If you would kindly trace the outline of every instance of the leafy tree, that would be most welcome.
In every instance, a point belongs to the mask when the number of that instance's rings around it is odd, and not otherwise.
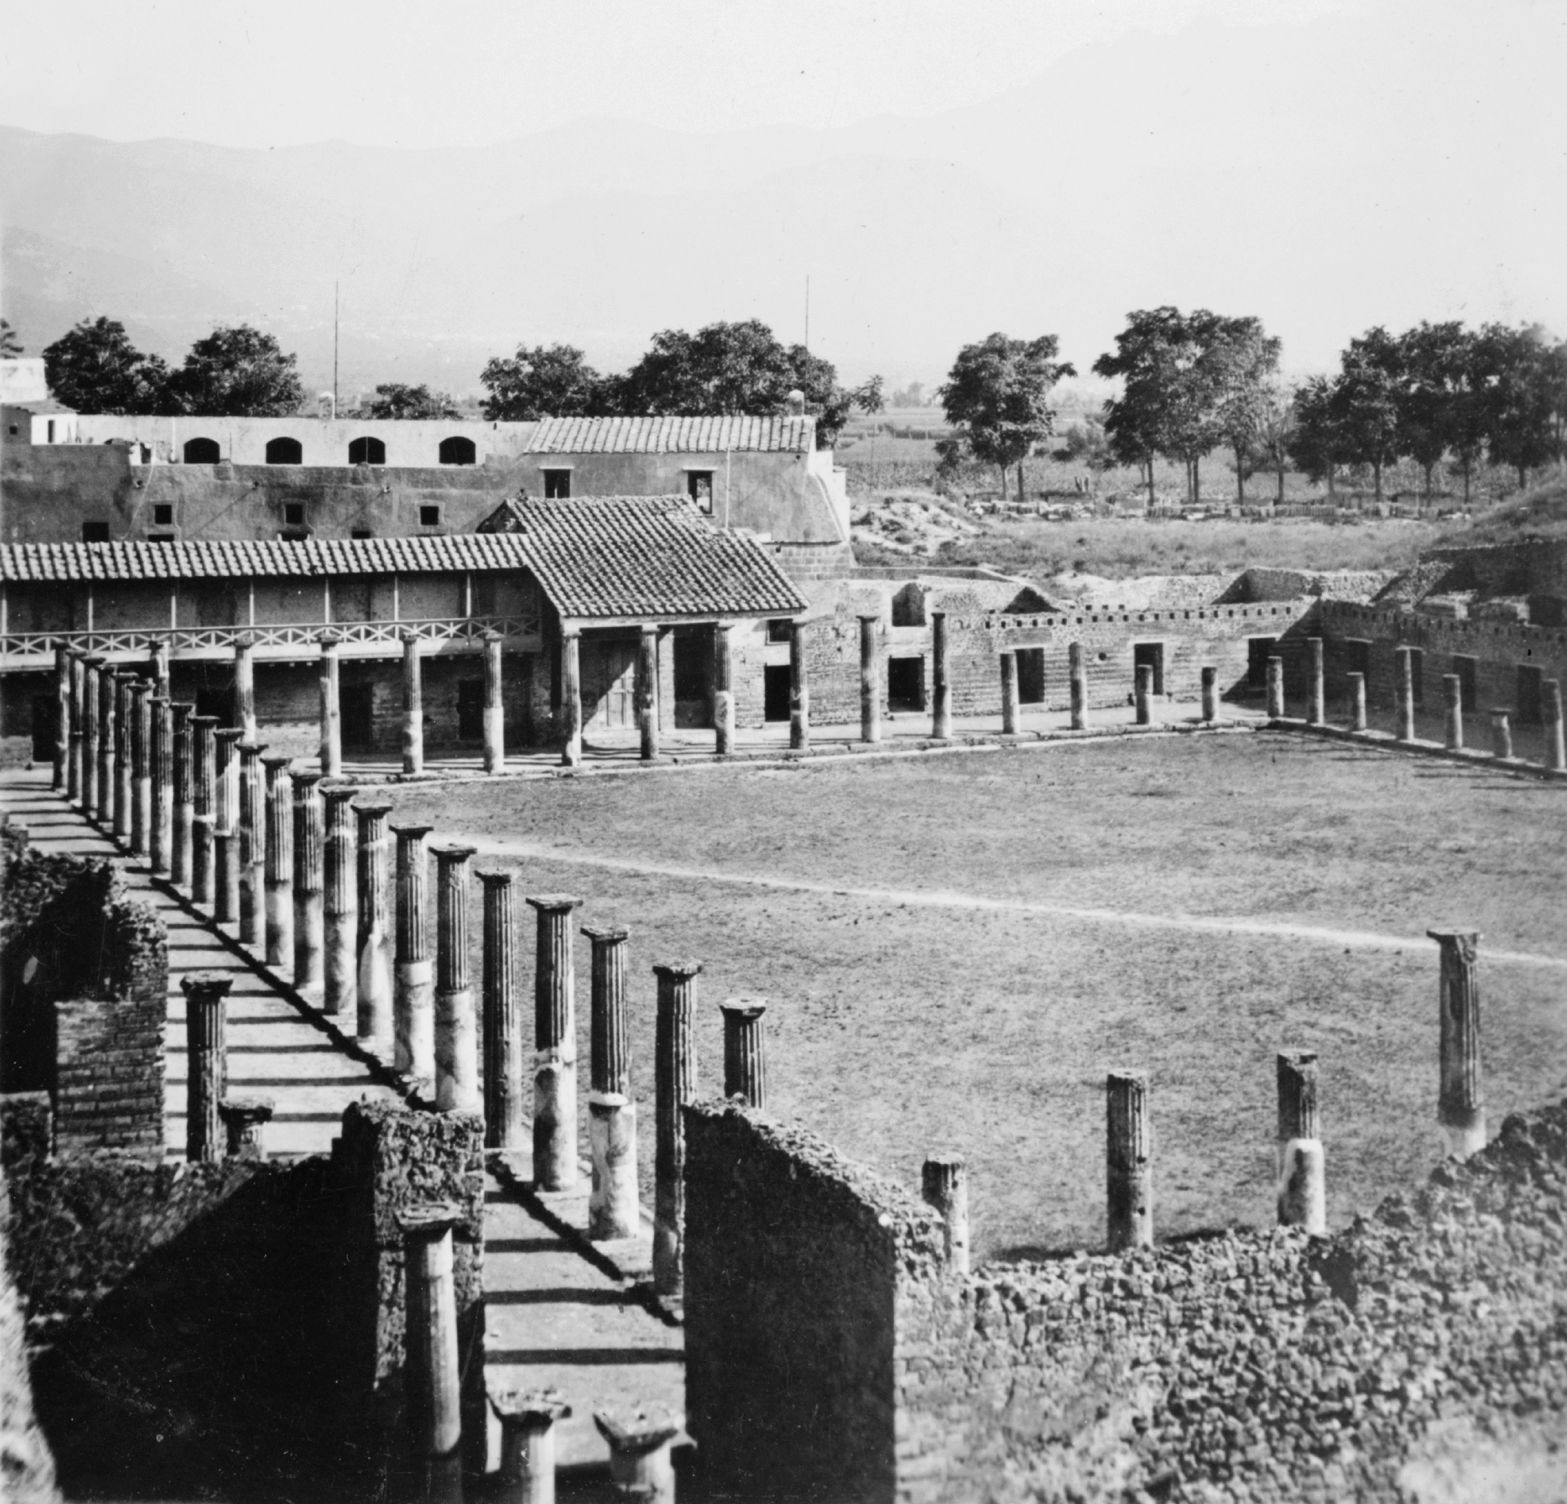
[[[1376,502],[1382,502],[1382,478],[1385,467],[1395,462],[1400,453],[1399,402],[1403,386],[1403,360],[1398,341],[1379,325],[1353,341],[1341,356],[1341,372],[1332,384],[1330,399],[1334,425],[1343,457],[1348,463],[1369,465],[1373,471]]]
[[[1199,399],[1212,405],[1212,417],[1207,421],[1234,452],[1239,504],[1245,504],[1245,481],[1265,423],[1278,417],[1277,395],[1268,384],[1276,375],[1282,346],[1279,339],[1266,334],[1259,319],[1250,316],[1229,318],[1200,311],[1192,316],[1192,331],[1201,348],[1194,375],[1200,384]],[[1282,499],[1282,471],[1279,472],[1280,495]]]
[[[1251,408],[1251,439],[1247,458],[1255,469],[1270,469],[1276,477],[1276,505],[1283,505],[1285,498],[1285,476],[1291,457],[1291,446],[1297,423],[1295,392],[1276,373],[1261,383]]]
[[[169,370],[160,358],[143,354],[130,341],[122,323],[101,316],[95,320],[83,320],[42,352],[49,389],[61,403],[83,414],[162,414],[180,410],[171,391]]]
[[[23,347],[8,320],[0,317],[0,358],[17,357],[24,353]]]
[[[1559,416],[1567,404],[1567,396],[1561,392],[1562,362],[1539,326],[1513,329],[1491,323],[1479,331],[1478,342],[1487,390],[1487,450],[1492,463],[1509,465],[1517,472],[1520,488],[1527,484],[1528,471],[1560,457]]]
[[[275,338],[248,325],[215,328],[212,334],[194,344],[173,380],[184,412],[201,416],[285,416],[297,411],[305,396],[296,369],[296,356],[282,352]]]
[[[1024,498],[1023,460],[1052,432],[1055,414],[1047,403],[1052,388],[1063,377],[1077,374],[1071,363],[1058,361],[1058,338],[1047,334],[1031,340],[1013,339],[999,332],[961,349],[938,395],[955,434],[937,445],[945,464],[962,453],[1000,469],[1003,497],[1009,468],[1016,465],[1019,502]]]
[[[1105,470],[1117,463],[1111,452],[1103,424],[1091,417],[1069,425],[1062,434],[1062,444],[1051,451],[1052,458],[1064,462],[1080,462],[1095,470]]]
[[[481,408],[486,421],[535,421],[543,417],[598,416],[613,410],[614,396],[612,384],[586,363],[583,350],[559,343],[550,346],[518,347],[515,357],[491,359],[479,377],[489,393]]]
[[[368,419],[412,420],[425,419],[456,419],[462,416],[452,397],[444,392],[432,392],[425,383],[415,386],[397,383],[377,385],[373,396],[359,406],[358,415]]]
[[[925,406],[925,390],[922,382],[917,380],[897,389],[891,395],[888,404],[894,408],[919,408]]]
[[[1293,426],[1287,442],[1287,452],[1292,462],[1314,482],[1326,480],[1329,495],[1333,496],[1335,467],[1345,459],[1344,446],[1333,404],[1334,383],[1326,376],[1313,376],[1306,381],[1295,391],[1293,407]]]

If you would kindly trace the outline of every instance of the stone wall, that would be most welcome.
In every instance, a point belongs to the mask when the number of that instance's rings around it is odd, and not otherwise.
[[[0,1051],[0,1090],[50,1092],[54,1105],[55,1149],[62,1154],[113,1147],[156,1160],[163,1152],[164,1019],[167,988],[167,939],[163,923],[149,906],[127,898],[120,872],[108,861],[30,851],[24,830],[6,826],[0,836],[0,994],[5,997],[5,1029]]]
[[[1567,1286],[1567,1102],[1506,1120],[1497,1141],[1465,1165],[1445,1164],[1427,1186],[1326,1240],[1284,1230],[1235,1231],[1123,1256],[1083,1255],[953,1275],[942,1264],[932,1218],[907,1191],[844,1162],[813,1137],[728,1106],[701,1106],[688,1112],[687,1355],[691,1429],[721,1491],[782,1479],[790,1496],[926,1501],[1186,1499],[1208,1501],[1497,1497],[1498,1478],[1559,1484],[1567,1388],[1561,1293]],[[823,1435],[853,1438],[851,1457],[877,1460],[836,1490]],[[844,1344],[874,1353],[876,1362],[844,1369]],[[823,1268],[835,1243],[846,1249],[833,1274]]]

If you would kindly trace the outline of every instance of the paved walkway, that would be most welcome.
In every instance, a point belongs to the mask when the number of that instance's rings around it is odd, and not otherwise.
[[[574,1409],[558,1430],[559,1466],[568,1477],[602,1475],[609,1454],[591,1419],[593,1410],[607,1404],[645,1403],[684,1412],[683,1333],[644,1303],[641,1288],[650,1264],[650,1236],[597,1247],[586,1242],[587,1182],[574,1194],[533,1196],[527,1155],[493,1167],[486,1186],[487,1378],[496,1388],[558,1388]],[[329,1151],[347,1105],[363,1097],[394,1099],[398,1094],[337,1042],[317,1015],[272,981],[253,953],[191,906],[171,885],[156,879],[50,789],[47,769],[0,772],[0,815],[26,827],[35,850],[116,858],[132,895],[154,907],[168,928],[170,968],[166,1033],[165,1136],[170,1159],[184,1158],[187,1064],[182,977],[193,970],[218,970],[232,977],[227,1027],[230,1082],[237,1090],[273,1096],[277,1112],[267,1131],[268,1153],[281,1158]],[[499,1462],[499,1427],[491,1420],[491,1467]]]

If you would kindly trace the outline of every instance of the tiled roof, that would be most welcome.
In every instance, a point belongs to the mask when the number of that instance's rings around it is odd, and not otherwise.
[[[770,554],[756,539],[714,528],[685,496],[512,501],[508,508],[521,534],[504,534],[526,542],[529,562],[546,594],[565,618],[648,617],[712,613],[794,615],[807,604]]]
[[[0,581],[99,581],[408,574],[423,572],[529,570],[562,616],[577,619],[695,615],[794,615],[806,604],[768,551],[752,538],[715,528],[686,497],[636,497],[509,502],[509,516],[486,519],[497,530],[478,533],[351,540],[181,541],[0,545]]]
[[[814,419],[807,416],[781,416],[712,415],[696,417],[655,416],[546,418],[540,422],[526,452],[536,454],[636,453],[711,455],[731,451],[806,452],[814,447]]]

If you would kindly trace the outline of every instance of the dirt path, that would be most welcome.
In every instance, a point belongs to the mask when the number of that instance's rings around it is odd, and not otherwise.
[[[1257,919],[1163,914],[1033,901],[999,899],[943,890],[913,890],[843,885],[729,870],[705,869],[568,850],[560,847],[516,840],[488,840],[471,831],[461,837],[475,844],[481,854],[591,867],[621,872],[853,898],[911,906],[1035,914],[1151,929],[1301,940],[1346,949],[1397,952],[1430,945],[1428,938]],[[1567,971],[1567,958],[1535,953],[1486,949],[1487,964],[1524,966]]]

